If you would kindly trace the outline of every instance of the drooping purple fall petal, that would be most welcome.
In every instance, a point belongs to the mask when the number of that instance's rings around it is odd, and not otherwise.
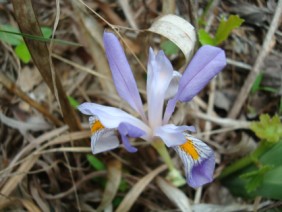
[[[91,145],[92,153],[95,154],[96,154],[114,149],[118,147],[120,142],[116,134],[114,129],[108,129],[104,128],[99,121],[99,119],[95,116],[90,116],[89,118],[89,122],[92,135],[91,136]]]
[[[193,188],[197,188],[212,181],[213,180],[213,176],[215,165],[215,159],[214,154],[212,149],[203,142],[189,135],[186,134],[187,142],[179,146],[173,147],[173,148],[178,154],[182,161],[184,166],[187,183]]]
[[[104,32],[104,36],[103,38],[104,42],[105,50],[111,71],[113,80],[117,91],[120,97],[128,103],[134,110],[140,114],[143,120],[147,120],[146,119],[142,105],[142,103],[139,92],[138,93],[137,85],[125,55],[124,51],[115,35],[112,33]]]
[[[128,137],[136,138],[140,137],[145,134],[145,132],[138,128],[130,124],[123,122],[118,126],[118,130],[121,136],[122,141],[124,145],[124,146],[128,152],[136,152],[137,150],[137,148],[133,147],[130,143],[128,139]]]

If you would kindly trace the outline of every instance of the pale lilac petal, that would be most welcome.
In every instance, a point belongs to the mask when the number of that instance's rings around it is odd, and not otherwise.
[[[152,49],[150,48],[149,54],[147,78],[147,87],[148,109],[148,118],[150,126],[154,128],[162,125],[162,121],[163,107],[165,96],[167,89],[171,81],[173,74],[173,68],[170,62],[166,57],[163,51],[159,51],[157,55],[155,55]]]
[[[173,148],[178,154],[182,161],[184,165],[185,173],[187,182],[191,187],[196,188],[208,183],[209,183],[213,180],[213,176],[215,165],[215,159],[214,155],[213,150],[200,140],[193,137],[189,135],[186,135],[187,140],[190,144],[189,148],[185,149],[184,144],[179,146],[173,147]]]
[[[212,78],[216,75],[223,69],[226,64],[226,60],[225,53],[222,49],[207,45],[200,48],[195,55],[189,64],[180,80],[179,85],[179,89],[177,94],[179,100],[185,102],[189,101],[201,91]]]
[[[161,138],[166,145],[166,146],[170,147],[180,145],[186,142],[187,139],[183,133],[185,131],[195,131],[195,130],[194,126],[177,126],[172,124],[168,124],[155,129],[154,134],[154,136],[157,136]]]
[[[134,126],[127,123],[122,123],[118,126],[118,130],[121,136],[124,146],[128,152],[136,152],[137,150],[137,148],[133,147],[130,143],[128,139],[128,137],[130,137],[135,138],[140,137],[146,133],[142,130]]]
[[[141,129],[146,133],[150,133],[150,129],[149,128],[145,123],[131,115],[117,108],[106,106],[101,105],[93,103],[89,103],[87,102],[78,106],[78,110],[84,114],[86,115],[97,116],[105,128],[116,128],[118,127],[120,123],[125,122],[130,124]]]
[[[92,117],[89,117],[90,129],[91,129],[92,133],[91,138],[91,145],[92,153],[95,154],[96,154],[114,149],[118,147],[120,142],[114,129],[109,129],[103,128],[103,126],[100,127],[102,128],[97,128],[97,126],[95,131],[92,130],[93,129],[93,125],[97,124],[97,122],[99,122],[98,118],[94,116],[90,116]]]
[[[137,88],[136,82],[133,75],[130,67],[126,58],[124,51],[115,35],[112,33],[104,32],[104,37],[103,37],[105,49],[107,57],[112,74],[113,80],[117,91],[121,98],[127,102],[130,106],[140,114],[143,120],[146,120],[145,116],[140,95]]]
[[[163,120],[163,124],[167,124],[171,116],[174,111],[176,104],[178,101],[178,97],[176,96],[173,97],[175,98],[170,99],[167,104],[165,111]]]
[[[174,71],[173,73],[173,77],[166,91],[165,97],[166,101],[168,99],[170,99],[175,96],[178,90],[179,85],[179,81],[182,76],[182,74],[177,71]]]

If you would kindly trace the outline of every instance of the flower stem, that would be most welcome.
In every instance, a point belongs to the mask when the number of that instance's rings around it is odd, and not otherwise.
[[[186,182],[179,170],[175,168],[170,156],[167,149],[162,140],[159,139],[152,142],[152,145],[163,159],[166,164],[167,164],[169,171],[169,172],[166,178],[168,180],[174,185],[178,187],[183,185],[187,183]]]
[[[153,140],[152,145],[159,154],[163,159],[164,161],[167,165],[170,171],[174,170],[175,169],[173,163],[169,154],[166,147],[163,142],[159,139],[154,141]]]

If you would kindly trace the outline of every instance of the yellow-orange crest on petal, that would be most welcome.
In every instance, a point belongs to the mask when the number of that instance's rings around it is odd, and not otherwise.
[[[92,125],[91,128],[91,133],[93,134],[97,132],[99,130],[103,129],[104,127],[102,124],[99,120],[95,120]]]
[[[200,156],[195,146],[192,141],[188,139],[187,142],[181,145],[180,146],[181,149],[188,154],[195,160],[198,160]]]

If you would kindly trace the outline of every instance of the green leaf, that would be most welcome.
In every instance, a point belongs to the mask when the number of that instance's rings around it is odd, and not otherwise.
[[[282,138],[282,125],[278,115],[276,115],[271,119],[269,115],[267,114],[262,114],[260,117],[260,121],[251,123],[250,128],[259,138],[264,139],[269,142],[274,142],[272,143],[278,142],[279,139]]]
[[[94,169],[99,171],[100,170],[106,170],[106,167],[104,163],[96,157],[90,154],[88,154],[87,157],[87,159],[91,165]]]
[[[213,45],[213,46],[215,45],[214,38],[211,37],[204,29],[200,29],[198,32],[199,40],[202,46],[203,45]]]
[[[29,51],[25,43],[22,40],[22,44],[21,42],[20,44],[16,46],[15,51],[16,55],[20,58],[22,62],[27,63],[29,63],[31,59],[31,56]]]
[[[268,198],[278,199],[282,200],[282,167],[281,163],[282,159],[282,139],[275,144],[265,142],[264,144],[271,148],[265,148],[266,150],[259,158],[256,162],[226,178],[222,181],[224,185],[228,187],[233,194],[237,196],[241,196],[245,198],[255,198],[256,196],[260,196]],[[258,164],[262,169],[256,169]]]
[[[169,40],[167,40],[161,43],[161,47],[164,51],[166,55],[170,55],[177,54],[179,52],[179,48],[171,41]]]
[[[260,85],[263,78],[263,74],[261,72],[256,78],[255,82],[253,84],[251,89],[251,93],[253,94],[259,90],[260,89]]]
[[[49,38],[52,36],[52,29],[48,27],[41,27],[41,31],[43,35],[43,37],[48,39]]]
[[[14,46],[18,45],[23,41],[22,36],[16,34],[12,34],[5,32],[8,31],[16,33],[19,33],[19,30],[16,28],[10,25],[0,25],[0,40],[4,42]]]
[[[240,25],[245,21],[238,16],[236,15],[232,15],[230,16],[229,16],[228,20],[226,20],[222,19],[216,33],[215,38],[215,44],[217,45],[226,40],[231,32],[232,32],[232,30],[240,26]]]
[[[248,172],[241,175],[240,177],[249,181],[247,183],[245,186],[247,192],[249,193],[256,190],[258,187],[262,185],[265,173],[266,173],[272,169],[273,167],[268,165],[264,165],[257,170]]]
[[[66,97],[68,98],[68,100],[72,107],[77,108],[79,106],[79,102],[72,97],[70,96]]]

